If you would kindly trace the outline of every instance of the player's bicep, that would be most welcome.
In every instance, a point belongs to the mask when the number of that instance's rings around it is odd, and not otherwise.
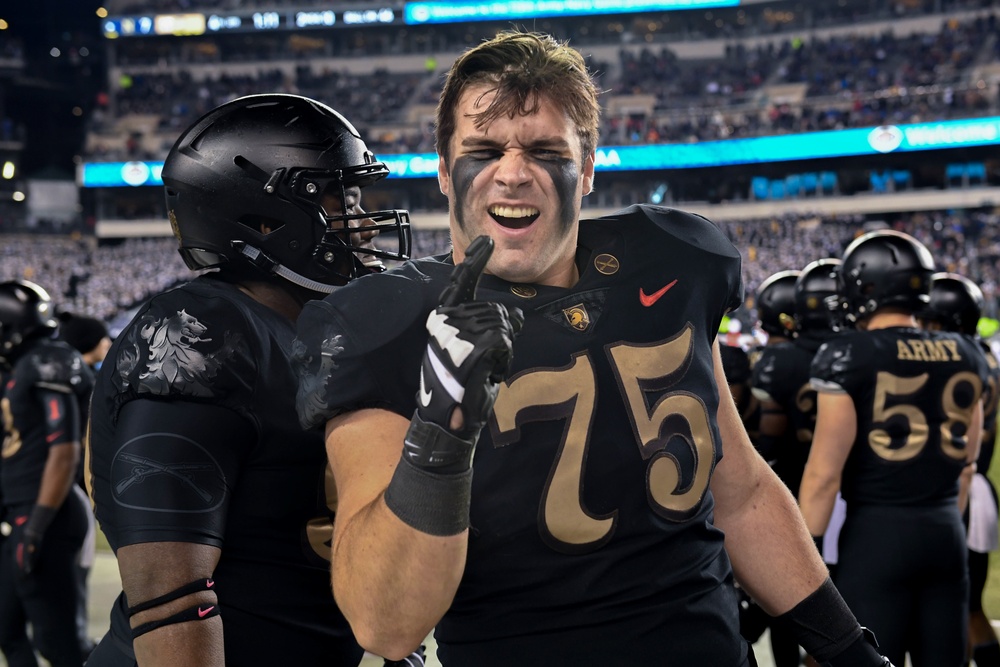
[[[221,546],[226,516],[243,457],[258,439],[251,423],[231,410],[215,405],[176,401],[135,400],[122,407],[111,447],[110,470],[106,470],[111,498],[105,504],[120,545],[150,542],[187,542]]]
[[[341,414],[329,421],[326,428],[326,449],[338,492],[338,506],[335,533],[339,533],[355,514],[379,498],[389,484],[402,453],[404,440],[410,421],[398,414],[384,409],[364,409]]]

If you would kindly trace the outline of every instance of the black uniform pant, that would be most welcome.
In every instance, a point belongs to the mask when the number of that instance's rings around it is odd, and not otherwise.
[[[15,590],[15,570],[7,566],[3,555],[6,542],[11,538],[0,536],[0,649],[3,653],[9,667],[39,667],[33,648],[27,633],[27,616]]]
[[[914,667],[958,667],[964,664],[968,631],[967,609],[969,592],[965,535],[957,504],[932,508],[922,507],[852,506],[848,502],[848,512],[839,540],[839,559],[835,574],[835,583],[861,624],[873,629],[883,653],[896,665],[902,665],[908,651]]]
[[[4,544],[0,556],[1,577],[12,584],[3,588],[14,591],[5,604],[15,616],[25,619],[31,624],[34,647],[54,667],[80,667],[84,660],[78,638],[77,616],[79,605],[79,594],[77,569],[79,553],[86,533],[89,508],[78,495],[70,493],[45,533],[33,573],[26,577],[20,577],[16,559],[16,549],[21,540],[23,525],[18,525],[17,519],[30,513],[31,505],[8,507],[7,517],[13,528],[11,535]],[[12,639],[16,641],[17,633],[10,629]],[[0,632],[8,626],[6,622],[0,626]],[[4,637],[0,636],[0,645],[4,644]]]

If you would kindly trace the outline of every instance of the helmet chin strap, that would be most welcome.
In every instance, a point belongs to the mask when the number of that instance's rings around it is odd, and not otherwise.
[[[336,286],[326,284],[304,277],[272,259],[257,248],[244,243],[233,244],[239,246],[239,251],[256,266],[273,275],[277,275],[294,284],[314,292],[329,294],[335,290]]]

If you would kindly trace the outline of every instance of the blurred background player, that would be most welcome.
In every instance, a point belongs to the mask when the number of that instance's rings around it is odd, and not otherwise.
[[[861,623],[875,631],[882,649],[894,664],[902,665],[908,652],[914,667],[961,665],[966,654],[968,589],[966,536],[958,504],[960,474],[978,457],[983,419],[982,393],[988,381],[987,363],[974,341],[963,334],[920,330],[914,316],[927,305],[934,266],[929,250],[915,239],[900,232],[882,231],[865,234],[846,248],[838,275],[847,319],[856,326],[821,346],[812,363],[812,383],[819,393],[816,431],[800,489],[800,507],[813,537],[823,536],[840,489],[848,508],[840,538],[835,583]]]
[[[58,315],[59,325],[59,337],[79,351],[87,365],[95,371],[99,370],[110,348],[112,343],[107,324],[99,319],[85,315],[63,312]]]
[[[406,211],[364,212],[361,190],[388,175],[347,119],[321,102],[295,95],[267,94],[240,98],[210,111],[181,134],[166,159],[162,173],[169,217],[181,254],[191,269],[216,269],[151,299],[117,338],[99,374],[93,401],[88,473],[98,520],[118,558],[124,592],[111,610],[111,628],[89,661],[91,667],[130,665],[274,665],[292,662],[354,667],[363,654],[333,599],[329,577],[330,538],[337,499],[320,434],[301,431],[294,407],[297,379],[287,360],[293,349],[294,324],[303,304],[359,276],[383,270],[382,260],[403,260],[409,253],[409,223]]]
[[[955,273],[937,273],[932,276],[930,301],[919,317],[922,326],[930,330],[958,332],[976,339],[988,363],[990,376],[984,391],[984,419],[982,443],[975,470],[969,484],[968,507],[965,514],[968,536],[968,563],[970,583],[969,606],[969,634],[970,656],[978,667],[1000,667],[1000,647],[994,630],[983,610],[983,594],[989,571],[989,553],[1000,548],[996,491],[986,474],[990,467],[997,437],[997,406],[1000,399],[1000,365],[989,346],[977,336],[977,325],[982,314],[984,299],[982,292],[971,280]]]
[[[795,446],[794,434],[787,430],[781,406],[761,385],[760,376],[763,369],[767,369],[767,377],[771,378],[775,375],[774,366],[796,336],[794,314],[795,303],[794,288],[799,274],[798,270],[783,270],[768,277],[760,285],[756,301],[760,329],[767,333],[767,342],[756,352],[750,382],[751,391],[760,408],[754,443],[760,453],[781,478],[778,465],[790,455]],[[766,628],[770,627],[770,642],[776,667],[795,667],[801,663],[798,644],[787,629],[773,622],[772,618],[751,600],[745,598],[741,605],[741,632],[750,642],[755,642]]]
[[[43,288],[26,280],[0,283],[0,363],[6,367],[2,399],[4,435],[1,485],[6,517],[13,531],[4,544],[2,559],[5,601],[0,609],[30,622],[34,647],[54,667],[84,664],[86,647],[81,645],[77,620],[81,606],[79,580],[80,554],[87,530],[90,509],[83,491],[76,485],[83,432],[83,418],[95,378],[77,351],[54,337],[58,325],[51,311],[51,298]],[[8,649],[5,637],[0,636],[0,643],[11,665],[34,665],[34,655],[29,656],[19,633],[14,629],[14,648]],[[0,629],[7,630],[6,621]]]
[[[69,344],[80,353],[84,361],[91,370],[95,372],[99,369],[112,343],[107,325],[100,319],[62,311],[58,316],[59,327],[58,337]],[[97,526],[92,512],[87,512],[88,527],[78,566],[78,585],[81,604],[77,620],[80,642],[87,656],[97,644],[88,635],[88,612],[87,608],[89,575],[94,561]],[[81,489],[85,489],[82,464],[76,480]],[[86,418],[89,411],[89,398],[82,431],[86,432]]]

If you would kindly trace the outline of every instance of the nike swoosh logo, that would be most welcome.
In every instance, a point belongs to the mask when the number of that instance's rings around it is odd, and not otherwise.
[[[199,618],[203,618],[213,610],[215,607],[214,605],[208,607],[204,609],[199,607],[197,611]]]
[[[53,433],[46,436],[46,441],[49,445],[54,442],[64,434],[61,430],[57,432]]]
[[[215,582],[211,579],[208,579],[206,582],[206,587],[209,588],[213,587]]]
[[[652,294],[647,295],[641,287],[639,296],[641,304],[646,307],[649,307],[656,303],[663,295],[677,283],[677,278]]]
[[[432,391],[426,391],[424,379],[424,371],[421,367],[419,388],[418,393],[420,402],[423,407],[428,407],[432,398]]]

